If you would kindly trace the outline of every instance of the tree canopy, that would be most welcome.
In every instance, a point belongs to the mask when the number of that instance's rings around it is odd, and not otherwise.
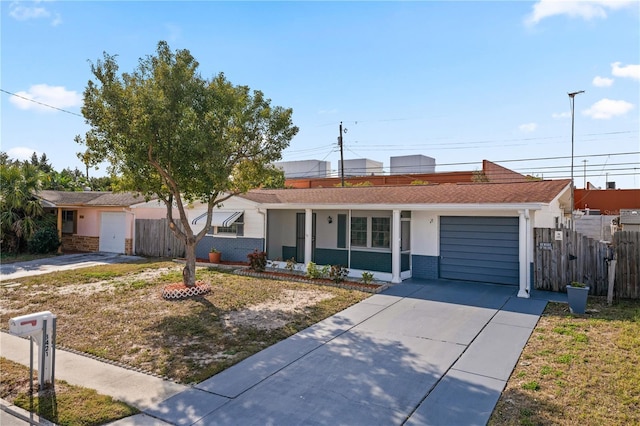
[[[120,74],[116,56],[106,54],[90,67],[95,80],[90,80],[84,92],[83,114],[91,128],[85,137],[77,139],[86,145],[88,158],[97,161],[108,160],[113,175],[121,176],[119,189],[136,191],[150,198],[158,198],[165,203],[169,225],[177,237],[185,241],[187,256],[184,279],[186,285],[195,285],[195,246],[210,228],[213,207],[232,196],[260,186],[265,178],[274,175],[271,163],[278,160],[298,130],[292,123],[292,110],[270,105],[271,101],[258,90],[251,91],[247,86],[235,86],[220,73],[207,80],[198,73],[198,63],[188,50],[171,51],[167,43],[160,41],[155,55],[141,58],[133,72]],[[208,207],[206,226],[195,236],[191,230],[184,204],[198,199]],[[173,218],[173,208],[177,209],[180,218]]]

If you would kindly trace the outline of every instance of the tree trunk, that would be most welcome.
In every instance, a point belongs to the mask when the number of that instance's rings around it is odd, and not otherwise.
[[[183,284],[188,287],[195,287],[195,271],[196,255],[195,248],[196,250],[196,245],[195,241],[187,241],[185,247],[186,257],[186,261],[185,266],[183,270]]]

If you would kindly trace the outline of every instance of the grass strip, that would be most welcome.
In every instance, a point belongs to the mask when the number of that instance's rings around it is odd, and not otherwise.
[[[81,425],[86,426],[104,424],[139,413],[137,409],[114,399],[112,397],[99,394],[94,390],[72,385],[62,380],[56,380],[54,388],[43,391],[40,395],[35,388],[33,398],[29,395],[29,368],[0,357],[0,397],[16,406],[36,414],[56,424],[72,426]]]

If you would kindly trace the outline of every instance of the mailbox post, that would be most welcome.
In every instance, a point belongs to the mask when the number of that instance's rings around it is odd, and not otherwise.
[[[30,348],[31,386],[31,391],[33,394],[33,341],[38,347],[38,381],[41,389],[51,385],[53,386],[55,373],[55,351],[56,329],[56,316],[49,311],[37,312],[39,313],[30,314],[12,318],[9,321],[9,330],[11,334],[22,337],[29,337],[31,344]]]

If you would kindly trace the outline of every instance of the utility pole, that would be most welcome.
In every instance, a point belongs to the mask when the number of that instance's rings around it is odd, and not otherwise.
[[[584,183],[584,189],[587,189],[586,170],[586,163],[589,161],[585,159],[581,161],[583,161],[583,165]]]
[[[343,131],[342,122],[340,122],[339,131],[338,143],[340,148],[340,158],[341,172],[340,170],[341,176],[341,186],[343,187],[345,186],[344,175],[344,170],[343,149]]]
[[[574,205],[574,134],[575,100],[575,96],[579,94],[584,93],[584,90],[568,93],[571,103],[571,199],[570,203],[571,219],[571,230],[575,229],[573,217]]]

